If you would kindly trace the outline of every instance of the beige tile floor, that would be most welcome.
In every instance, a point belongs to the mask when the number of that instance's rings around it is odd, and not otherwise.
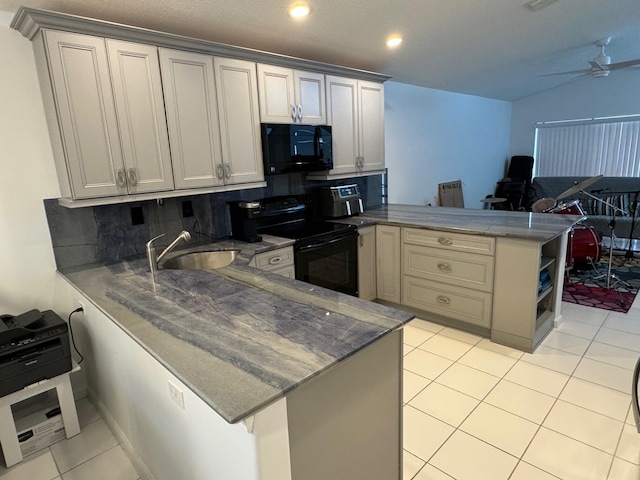
[[[563,303],[561,323],[532,355],[491,343],[485,339],[418,319],[405,326],[404,367],[404,451],[403,480],[640,480],[640,435],[636,430],[631,409],[631,381],[634,365],[640,355],[640,300],[637,299],[628,315]]]
[[[640,299],[626,315],[563,303],[562,322],[532,355],[494,344],[483,338],[421,320],[415,320],[405,327],[404,386],[404,457],[403,480],[640,480],[640,436],[633,425],[630,390],[632,371],[640,352]],[[82,431],[77,437],[59,442],[7,470],[0,465],[0,480],[137,480],[138,474],[102,419],[86,398],[77,403]]]
[[[88,400],[85,398],[77,402],[78,415],[82,433],[74,437],[60,441],[43,450],[32,455],[13,467],[6,469],[0,461],[0,480],[139,480],[139,475],[98,412]]]

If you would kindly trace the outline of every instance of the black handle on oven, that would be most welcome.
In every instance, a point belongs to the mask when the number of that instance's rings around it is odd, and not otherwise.
[[[358,236],[357,232],[355,233],[350,233],[349,235],[345,235],[338,238],[333,238],[329,240],[320,241],[312,244],[303,246],[299,248],[299,252],[303,252],[315,249],[332,244],[336,243],[343,240],[351,238],[355,238]]]
[[[639,434],[640,432],[640,407],[638,395],[638,386],[640,374],[640,358],[639,358],[634,371],[632,385],[632,405],[636,426]]]

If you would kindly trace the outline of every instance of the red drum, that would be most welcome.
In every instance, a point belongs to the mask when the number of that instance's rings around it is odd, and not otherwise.
[[[565,202],[559,204],[555,207],[550,210],[550,213],[559,214],[570,215],[574,215],[585,216],[585,211],[583,210],[579,200],[575,200],[569,203],[563,203]]]
[[[592,263],[595,264],[601,259],[601,238],[594,228],[590,226],[578,224],[574,226],[573,230],[569,235],[567,249],[566,269],[574,267],[581,268],[585,268],[590,267]]]
[[[546,197],[540,199],[533,203],[532,208],[532,212],[537,213],[548,213],[554,209],[555,203],[555,199]]]

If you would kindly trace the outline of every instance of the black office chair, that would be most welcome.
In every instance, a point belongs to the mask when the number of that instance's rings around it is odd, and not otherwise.
[[[506,177],[499,181],[496,188],[495,197],[501,198],[505,198],[506,202],[495,204],[493,208],[501,210],[510,210],[517,211],[530,209],[530,200],[529,196],[531,187],[534,158],[530,156],[512,156]]]

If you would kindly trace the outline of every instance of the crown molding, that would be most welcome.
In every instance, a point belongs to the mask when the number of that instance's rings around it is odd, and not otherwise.
[[[16,13],[10,25],[31,41],[41,29],[48,29],[66,31],[154,45],[158,47],[178,49],[218,56],[235,58],[292,68],[314,71],[326,74],[342,76],[377,82],[384,82],[392,77],[383,74],[304,59],[199,39],[85,17],[21,6]]]

